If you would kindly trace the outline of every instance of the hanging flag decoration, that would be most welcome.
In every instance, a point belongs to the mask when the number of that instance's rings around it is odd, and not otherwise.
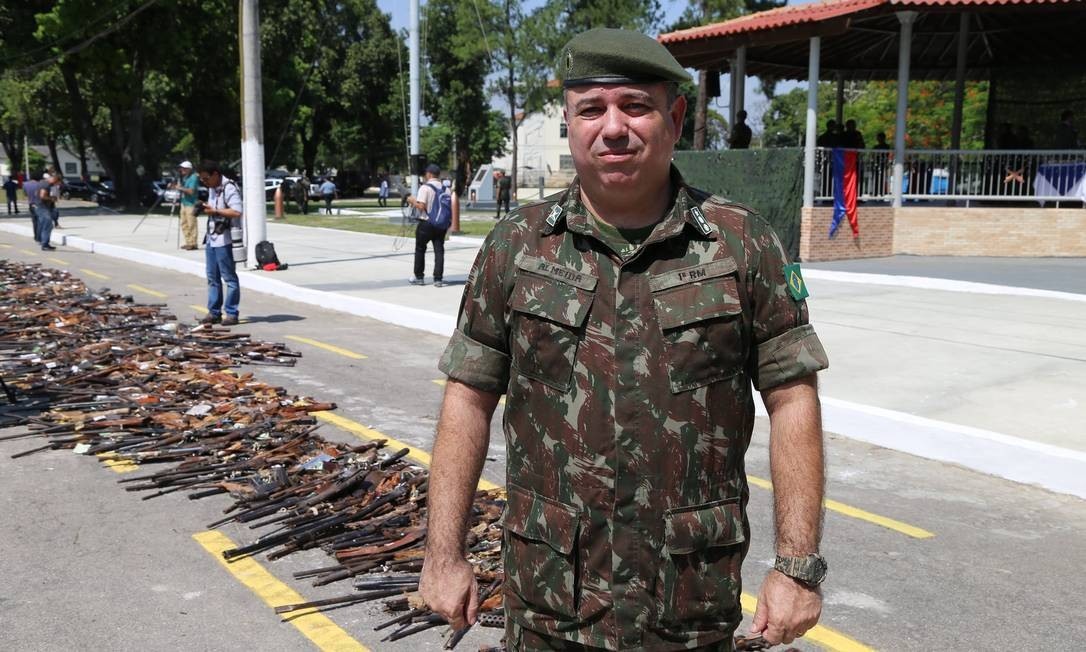
[[[857,151],[834,148],[832,152],[832,167],[834,212],[829,231],[830,239],[835,236],[843,217],[847,217],[855,239],[859,234],[857,208],[858,182],[857,163]]]

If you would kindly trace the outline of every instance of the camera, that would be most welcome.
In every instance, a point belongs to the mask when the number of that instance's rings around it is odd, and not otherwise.
[[[212,226],[212,233],[215,235],[220,235],[226,232],[230,227],[230,222],[229,218],[217,214],[211,216]],[[194,216],[198,217],[204,214],[207,208],[207,203],[201,200],[195,202],[193,209]]]

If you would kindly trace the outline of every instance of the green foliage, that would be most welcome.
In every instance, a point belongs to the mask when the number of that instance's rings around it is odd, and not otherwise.
[[[693,138],[698,87],[692,82],[680,83],[680,92],[687,100],[687,109],[684,119],[682,135],[675,148],[680,151],[693,149]],[[729,127],[726,118],[718,112],[712,109],[707,109],[707,120],[706,149],[721,149],[725,147],[729,131]]]
[[[950,148],[954,90],[954,82],[914,81],[909,84],[906,147],[918,149],[945,149]],[[892,144],[894,137],[897,95],[896,82],[874,81],[870,82],[851,82],[846,85],[844,118],[856,120],[869,148],[874,143],[876,133],[883,131]],[[806,88],[798,88],[773,98],[763,119],[764,131],[763,141],[768,148],[802,145],[805,130]],[[983,147],[988,85],[984,82],[967,82],[963,104],[963,123],[961,145],[963,149],[979,149]],[[824,82],[819,85],[818,127],[820,132],[824,130],[826,121],[835,117],[836,84]]]

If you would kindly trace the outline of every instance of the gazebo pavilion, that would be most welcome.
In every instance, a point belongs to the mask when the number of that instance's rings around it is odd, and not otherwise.
[[[807,260],[903,253],[935,253],[957,255],[1086,255],[1086,211],[1079,207],[1086,196],[1086,154],[1080,142],[1069,149],[961,151],[962,97],[966,80],[986,80],[996,88],[1002,77],[1030,70],[1067,74],[1072,87],[1086,90],[1086,0],[824,0],[815,3],[788,6],[726,21],[660,35],[659,40],[688,68],[731,72],[731,117],[743,107],[745,77],[750,74],[808,81],[804,167],[801,256]],[[893,150],[864,156],[875,172],[866,176],[876,181],[884,169],[885,185],[860,191],[867,203],[861,210],[864,240],[849,242],[847,236],[830,241],[825,232],[832,209],[815,205],[817,200],[826,198],[818,179],[826,169],[816,148],[818,79],[837,81],[837,119],[842,118],[844,80],[897,79],[898,94]],[[955,80],[955,93],[950,152],[906,150],[909,79]],[[1066,105],[1086,107],[1086,96],[1070,95],[1062,106],[1050,106],[1053,125]],[[1077,208],[1039,208],[1062,201]],[[992,208],[1008,200],[1016,202],[1013,208]]]

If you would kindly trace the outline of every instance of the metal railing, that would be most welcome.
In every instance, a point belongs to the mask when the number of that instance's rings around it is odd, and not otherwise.
[[[1041,204],[1052,202],[1082,202],[1086,194],[1086,151],[1078,150],[906,150],[904,164],[903,200],[1035,201]],[[893,152],[889,150],[857,150],[858,197],[859,201],[891,201],[892,197]],[[816,154],[817,200],[833,200],[832,150],[820,147]]]

